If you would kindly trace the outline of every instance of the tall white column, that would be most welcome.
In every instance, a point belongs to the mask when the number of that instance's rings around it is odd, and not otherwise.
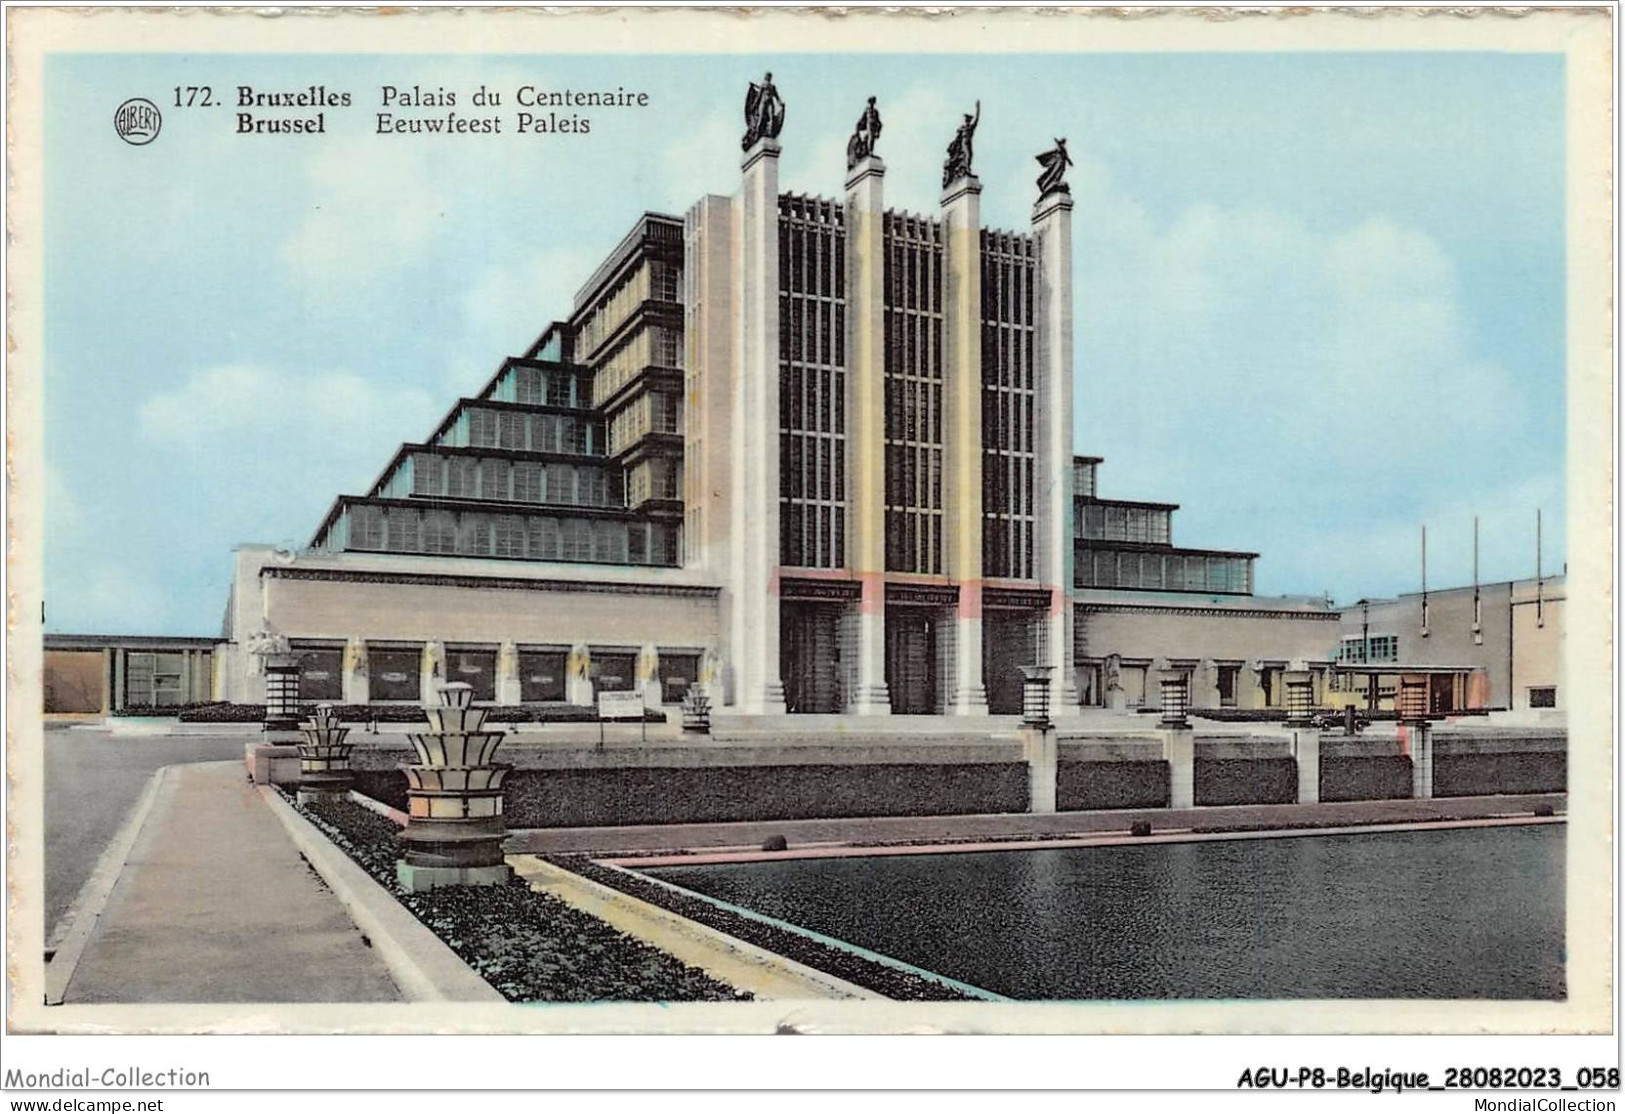
[[[982,671],[982,506],[981,231],[979,207],[980,182],[972,175],[951,183],[942,196],[945,243],[944,334],[944,546],[947,575],[958,584],[959,602],[953,619],[956,643],[948,711],[956,715],[988,714]]]
[[[781,714],[786,711],[780,669],[778,571],[780,536],[779,489],[779,369],[778,142],[764,137],[744,155],[742,187],[735,200],[738,232],[737,283],[739,313],[733,478],[742,491],[741,512],[732,532],[733,593],[731,655],[735,680],[733,696],[737,710],[752,714]]]
[[[1051,705],[1059,712],[1074,710],[1079,703],[1075,679],[1073,616],[1073,326],[1072,199],[1066,192],[1053,192],[1037,201],[1032,220],[1037,249],[1037,276],[1035,368],[1036,392],[1035,423],[1036,472],[1034,477],[1036,577],[1051,593],[1051,605],[1045,620],[1048,663],[1056,667],[1051,676]]]
[[[847,707],[854,714],[889,714],[891,707],[885,674],[885,528],[884,234],[883,161],[871,155],[852,168],[846,181],[847,355],[849,393],[847,439],[848,452],[847,561],[860,580],[861,594],[858,608],[856,684]]]

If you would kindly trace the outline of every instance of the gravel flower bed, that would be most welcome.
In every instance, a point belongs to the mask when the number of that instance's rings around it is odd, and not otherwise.
[[[751,997],[551,896],[531,890],[521,879],[504,886],[442,888],[422,893],[406,893],[395,883],[398,826],[352,801],[316,802],[298,809],[507,999],[518,1002],[655,1001],[733,1001]]]
[[[637,875],[603,866],[582,855],[542,856],[553,864],[784,957],[899,1001],[968,1001],[968,996],[945,984],[913,974],[720,907],[702,899],[681,893]]]

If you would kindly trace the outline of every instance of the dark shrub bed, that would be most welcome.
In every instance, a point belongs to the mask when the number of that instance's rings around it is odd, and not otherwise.
[[[1355,758],[1322,758],[1320,764],[1320,799],[1324,802],[1399,799],[1410,798],[1412,790],[1412,770],[1409,758],[1401,755]]]
[[[505,886],[443,888],[423,893],[405,893],[395,882],[398,828],[388,820],[350,801],[316,802],[300,810],[507,999],[518,1002],[655,1001],[732,1001],[751,997],[553,897],[533,891],[519,878]]]
[[[407,784],[405,775],[398,769],[381,770],[357,768],[352,763],[353,789],[362,795],[402,811],[407,809]],[[510,814],[507,821],[511,827],[518,827],[512,821]]]
[[[1297,796],[1297,770],[1295,760],[1288,758],[1196,760],[1194,764],[1194,801],[1197,806],[1294,803]]]
[[[636,767],[568,770],[516,770],[507,780],[505,809],[512,827],[572,827],[749,820],[1024,812],[1028,803],[1027,773],[1021,763],[983,764],[900,764],[740,766],[677,768]]]
[[[1010,763],[957,765],[896,764],[680,767],[631,767],[596,769],[515,769],[505,782],[504,814],[512,828],[581,827],[670,823],[875,816],[909,816],[1023,812],[1029,803],[1025,765]],[[392,769],[355,770],[357,791],[398,809],[406,808],[405,774]]]
[[[526,705],[489,706],[488,723],[597,723],[597,707],[559,703]],[[422,706],[413,704],[335,705],[334,709],[342,722],[363,724],[370,722],[397,724],[426,723]],[[184,706],[177,711],[181,722],[215,723],[263,722],[265,716],[265,704],[210,703]],[[652,723],[665,723],[665,716],[661,712],[650,710],[645,712],[645,721]],[[176,708],[143,712],[127,711],[117,714],[177,714]],[[316,702],[302,702],[299,714],[307,717],[315,710]]]
[[[121,708],[111,710],[110,715],[116,717],[176,716],[184,721],[189,715],[220,706],[223,702],[192,702],[178,705],[131,704]]]
[[[1433,792],[1435,797],[1561,792],[1567,789],[1567,754],[1559,752],[1542,753],[1508,753],[1502,754],[1434,755]]]
[[[223,703],[192,706],[181,710],[178,715],[179,722],[200,723],[259,723],[265,720],[265,706]]]
[[[1149,761],[1059,761],[1057,769],[1057,808],[1061,811],[1076,811],[1137,808],[1159,808],[1168,806],[1170,773],[1167,761],[1158,759]]]
[[[894,968],[804,936],[717,906],[698,897],[676,891],[648,879],[594,863],[584,855],[544,856],[548,861],[597,882],[784,957],[899,1001],[967,1001],[967,996],[945,984]]]

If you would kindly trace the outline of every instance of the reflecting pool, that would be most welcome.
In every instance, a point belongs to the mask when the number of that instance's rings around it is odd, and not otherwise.
[[[805,860],[650,869],[647,874],[1010,997],[1023,999],[1306,998],[1561,999],[1564,995],[1564,824],[1012,851]]]

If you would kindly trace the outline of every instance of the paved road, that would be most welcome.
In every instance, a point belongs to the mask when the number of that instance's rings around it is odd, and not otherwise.
[[[53,728],[45,732],[45,801],[44,816],[45,940],[51,942],[67,909],[142,792],[153,771],[164,765],[241,759],[248,736],[115,736],[104,730]]]

